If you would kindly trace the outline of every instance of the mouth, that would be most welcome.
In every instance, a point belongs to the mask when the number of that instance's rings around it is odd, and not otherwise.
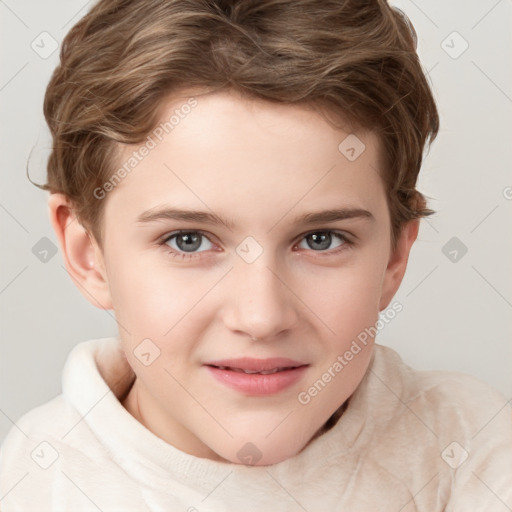
[[[246,395],[258,396],[276,394],[297,383],[302,377],[309,364],[284,358],[262,359],[244,359],[216,361],[209,362],[204,365],[217,381],[228,387]]]
[[[205,365],[214,367],[226,370],[243,372],[248,373],[254,373],[269,374],[291,369],[306,365],[306,363],[288,358],[278,357],[263,359],[245,357],[241,358],[219,360],[206,362]]]
[[[277,372],[281,372],[295,369],[301,366],[279,367],[268,370],[263,370],[259,371],[226,366],[207,365],[221,370],[226,370],[241,373],[250,374],[269,375],[277,373]]]

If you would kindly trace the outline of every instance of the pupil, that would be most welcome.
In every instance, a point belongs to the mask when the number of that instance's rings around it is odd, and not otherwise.
[[[176,243],[180,249],[188,252],[192,252],[196,250],[200,246],[201,242],[201,235],[194,233],[184,233],[177,236]],[[180,241],[184,241],[184,243],[180,243]]]
[[[308,239],[308,244],[311,248],[324,249],[328,248],[331,242],[331,237],[330,233],[324,232],[320,232],[322,233],[317,233],[309,235],[308,238],[312,240],[316,243],[321,243],[315,247],[311,247],[311,246]]]

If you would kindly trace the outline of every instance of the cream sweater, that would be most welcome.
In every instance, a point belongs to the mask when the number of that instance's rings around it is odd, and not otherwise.
[[[348,402],[348,407],[334,426],[308,444],[298,455],[275,465],[258,467],[218,462],[189,455],[168,444],[148,430],[126,411],[120,402],[134,377],[123,358],[117,337],[81,342],[71,351],[63,370],[61,395],[23,415],[10,430],[0,450],[0,508],[2,512],[150,511],[155,512],[337,511],[442,512],[506,512],[512,510],[512,409],[503,396],[479,380],[459,373],[416,371],[405,365],[394,350],[376,344],[370,367],[363,380]]]

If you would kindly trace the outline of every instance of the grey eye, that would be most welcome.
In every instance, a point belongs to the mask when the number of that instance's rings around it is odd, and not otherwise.
[[[303,238],[306,242],[309,249],[323,251],[327,249],[333,249],[342,245],[345,243],[344,237],[340,234],[335,233],[328,231],[320,231],[318,232],[310,233]],[[336,247],[330,247],[334,237],[341,241]]]
[[[201,246],[203,241],[206,240],[211,246],[211,242],[202,234],[198,232],[194,231],[184,232],[177,233],[170,235],[166,241],[166,243],[175,242],[176,246],[174,247],[172,246],[170,247],[176,250],[186,252],[196,252]],[[206,250],[212,248],[208,246]]]

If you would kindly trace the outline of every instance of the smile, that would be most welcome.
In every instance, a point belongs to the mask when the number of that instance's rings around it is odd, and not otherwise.
[[[294,369],[294,367],[288,367],[276,368],[269,370],[262,370],[260,371],[256,370],[252,370],[222,366],[220,366],[216,367],[222,370],[228,370],[236,372],[242,372],[248,374],[257,374],[266,375],[273,374],[278,372],[287,370]]]
[[[296,384],[302,379],[305,372],[309,365],[273,367],[275,368],[261,370],[242,368],[220,365],[206,365],[205,367],[217,382],[228,388],[249,396],[265,396],[277,394]]]

